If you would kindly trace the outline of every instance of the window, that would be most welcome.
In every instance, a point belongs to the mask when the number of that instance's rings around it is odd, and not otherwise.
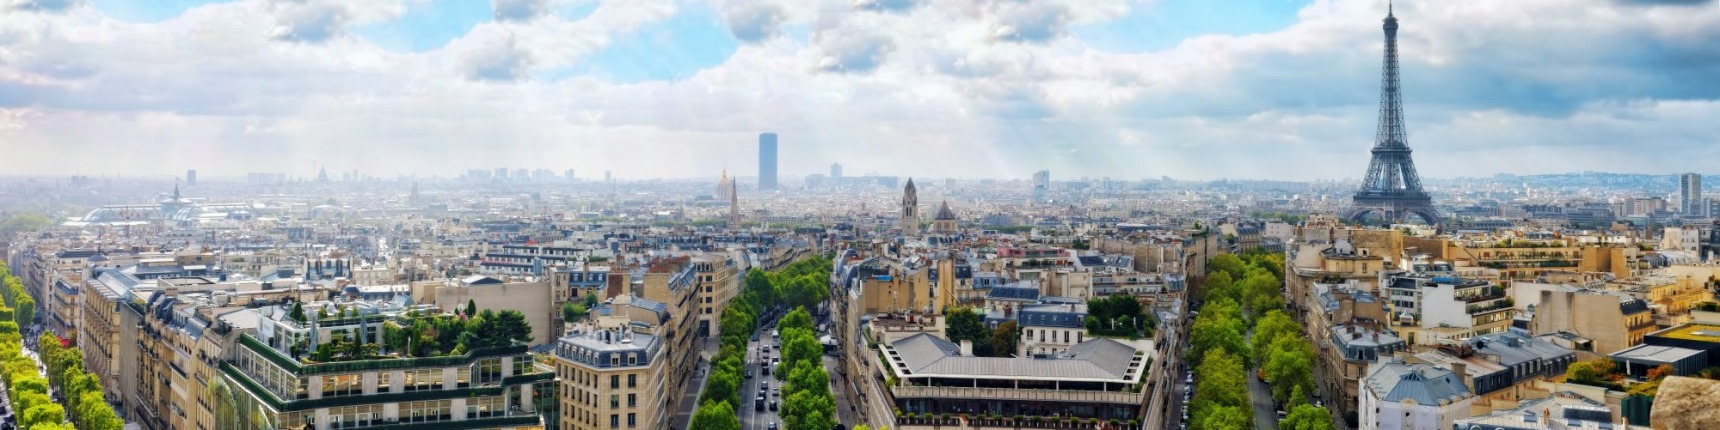
[[[620,396],[613,394],[610,397],[610,408],[615,409],[620,407]]]
[[[629,374],[628,377],[628,388],[637,388],[637,374]]]
[[[500,358],[492,358],[479,361],[473,371],[477,374],[473,377],[479,385],[499,382],[502,376],[502,366]]]
[[[620,379],[619,375],[611,375],[611,385],[610,383],[612,389],[616,388],[620,388]]]
[[[406,371],[403,387],[407,391],[435,390],[443,388],[443,372],[439,369],[422,369],[416,370]]]
[[[628,427],[636,427],[636,413],[628,413],[627,416],[627,423]]]
[[[322,397],[328,397],[347,396],[363,394],[362,389],[361,374],[340,374],[338,375],[326,375],[322,376]]]
[[[482,418],[500,416],[506,412],[506,396],[491,396],[487,397],[469,398],[467,402],[467,418]]]
[[[631,408],[637,406],[637,394],[631,393],[627,395],[627,406]]]
[[[619,428],[619,414],[612,414],[610,417],[610,428]]]
[[[391,387],[391,379],[392,373],[385,371],[383,372],[378,372],[377,377],[376,393],[385,393],[389,391]]]

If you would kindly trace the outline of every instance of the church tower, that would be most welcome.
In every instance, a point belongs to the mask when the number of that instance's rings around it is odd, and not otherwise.
[[[919,219],[917,209],[918,207],[916,186],[910,177],[906,184],[902,201],[901,218],[901,230],[904,235],[913,235],[918,234],[918,229]]]
[[[728,184],[727,188],[729,203],[729,211],[727,219],[728,227],[732,229],[738,229],[742,227],[742,223],[738,205],[738,194],[734,185],[726,176],[725,170],[724,178],[724,182]]]

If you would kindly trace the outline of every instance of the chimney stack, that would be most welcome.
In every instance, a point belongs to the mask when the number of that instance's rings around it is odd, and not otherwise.
[[[968,340],[964,340],[960,342],[960,352],[961,356],[973,356],[973,345],[972,341]]]
[[[1455,361],[1451,363],[1451,369],[1456,375],[1464,386],[1473,392],[1473,388],[1467,374],[1467,364],[1461,361]]]

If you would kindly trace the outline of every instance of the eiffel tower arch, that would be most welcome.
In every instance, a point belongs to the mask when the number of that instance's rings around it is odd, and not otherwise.
[[[1388,7],[1388,15],[1384,20],[1385,46],[1379,119],[1375,145],[1371,151],[1372,157],[1363,184],[1353,196],[1350,208],[1345,215],[1346,219],[1361,222],[1375,217],[1389,224],[1403,222],[1413,215],[1430,225],[1440,225],[1441,218],[1430,197],[1423,189],[1414,165],[1404,124],[1397,46],[1398,21]]]

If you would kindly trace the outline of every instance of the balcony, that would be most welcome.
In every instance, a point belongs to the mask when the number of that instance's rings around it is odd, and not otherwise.
[[[952,387],[898,386],[891,389],[893,396],[897,398],[981,399],[1020,401],[1048,401],[1078,403],[1096,403],[1137,405],[1142,403],[1142,393],[1074,390],[1054,390]]]

